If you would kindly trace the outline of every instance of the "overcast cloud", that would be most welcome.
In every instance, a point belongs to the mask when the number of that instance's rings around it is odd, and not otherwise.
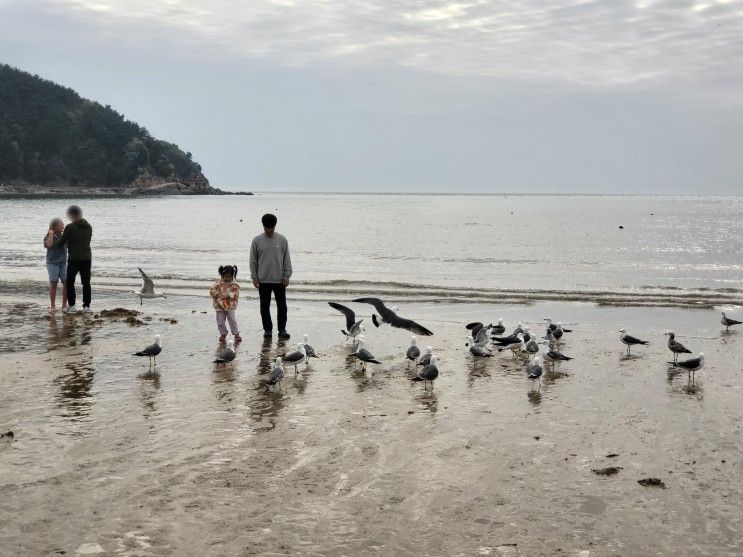
[[[743,1],[664,1],[425,1],[403,0],[368,1],[102,0],[0,0],[0,52],[3,61],[72,87],[83,95],[110,105],[160,136],[192,152],[214,185],[237,189],[335,191],[630,192],[743,193],[743,96]]]

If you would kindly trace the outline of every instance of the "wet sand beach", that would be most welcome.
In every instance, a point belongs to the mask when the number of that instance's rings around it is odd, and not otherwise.
[[[556,302],[515,305],[404,303],[400,311],[433,329],[435,336],[419,341],[439,354],[441,374],[432,393],[412,382],[403,357],[410,336],[404,331],[371,326],[371,307],[355,304],[358,315],[366,317],[368,347],[382,362],[371,375],[357,371],[340,332],[344,320],[323,302],[290,301],[291,346],[305,331],[320,356],[296,377],[289,366],[284,391],[275,392],[264,384],[272,359],[289,347],[261,338],[256,302],[245,297],[238,311],[244,337],[235,364],[221,368],[211,363],[218,349],[214,319],[207,297],[176,296],[140,307],[127,294],[112,291],[100,296],[97,307],[142,309],[138,325],[119,319],[56,315],[52,318],[26,294],[0,298],[0,381],[0,429],[15,435],[0,440],[0,547],[5,555],[89,554],[146,555],[737,555],[743,552],[743,440],[742,436],[743,331],[722,332],[718,312],[708,309],[598,307],[590,304]],[[522,362],[505,352],[474,366],[465,348],[464,322],[502,318],[511,330],[518,320],[540,332],[548,315],[574,329],[562,350],[576,359],[556,366],[557,374],[546,373],[539,393],[533,393]],[[671,328],[688,348],[706,353],[707,364],[690,384],[686,373],[672,373],[664,331]],[[155,374],[148,374],[147,361],[129,355],[149,343],[158,332],[164,345]],[[652,343],[627,357],[616,332],[621,326]],[[666,488],[638,484],[644,478],[660,478]],[[609,466],[619,469],[612,476],[594,473]]]

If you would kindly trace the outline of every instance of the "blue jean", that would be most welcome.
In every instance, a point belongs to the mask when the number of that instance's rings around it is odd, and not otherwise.
[[[67,263],[65,262],[63,263],[47,263],[46,265],[48,273],[49,281],[51,283],[56,284],[59,282],[65,283],[67,279]]]

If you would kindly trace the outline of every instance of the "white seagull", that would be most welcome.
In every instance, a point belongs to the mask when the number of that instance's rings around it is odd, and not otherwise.
[[[138,269],[142,277],[143,283],[141,290],[137,291],[137,290],[131,291],[140,298],[140,305],[143,305],[143,299],[162,298],[166,298],[165,294],[154,292],[154,283],[150,277],[140,268]]]

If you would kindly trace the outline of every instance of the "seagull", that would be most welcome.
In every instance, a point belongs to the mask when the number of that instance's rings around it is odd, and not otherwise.
[[[692,373],[700,369],[704,366],[705,360],[704,353],[700,352],[696,358],[681,361],[667,362],[676,367],[680,367],[686,370],[690,373]]]
[[[491,357],[494,355],[484,348],[478,345],[473,340],[471,335],[467,339],[467,346],[469,346],[469,351],[475,359],[485,357]]]
[[[400,328],[409,330],[414,333],[421,336],[430,336],[434,334],[431,331],[424,327],[414,321],[400,317],[391,309],[387,308],[381,299],[372,297],[364,297],[352,300],[353,302],[362,303],[367,303],[373,305],[379,314],[382,323],[387,323],[396,328]],[[377,328],[380,324],[376,315],[372,315],[372,319]]]
[[[432,354],[432,347],[427,345],[425,354],[420,358],[417,365],[419,365],[424,366],[429,364]]]
[[[505,331],[505,325],[504,327],[502,318],[499,318],[498,321],[497,325],[491,325],[490,330],[494,335],[502,335]]]
[[[631,349],[631,345],[646,345],[650,343],[636,338],[626,333],[626,330],[623,328],[619,330],[621,342],[627,345],[627,353],[629,356]]]
[[[363,332],[364,328],[362,325],[363,319],[357,321],[354,311],[346,306],[335,302],[327,302],[331,307],[344,314],[346,321],[346,329],[340,331],[346,336],[346,340],[350,339],[354,339]]]
[[[420,355],[420,350],[416,343],[416,336],[411,336],[411,343],[406,353],[406,359],[409,360],[408,365],[410,361],[415,362]]]
[[[558,322],[555,329],[551,331],[556,341],[559,343],[561,338],[562,338],[564,332],[565,332],[563,328],[562,329],[562,324]]]
[[[160,336],[159,334],[155,336],[155,342],[147,347],[140,351],[135,353],[134,355],[142,357],[149,357],[150,366],[156,365],[156,356],[160,354],[162,349],[161,344]]]
[[[469,338],[473,339],[474,344],[480,348],[484,348],[487,344],[490,339],[488,335],[488,331],[493,325],[484,326],[480,323],[476,323],[480,326],[472,328],[472,332]],[[467,346],[469,346],[469,340]],[[467,327],[469,328],[469,324]]]
[[[267,383],[271,385],[281,384],[284,378],[285,374],[283,366],[281,357],[276,357],[275,365],[272,371],[269,379]]]
[[[362,363],[362,370],[366,371],[367,365],[368,363],[381,364],[371,352],[367,350],[364,342],[362,338],[357,339],[357,344],[356,348],[352,354],[358,358]]]
[[[236,355],[234,348],[234,340],[230,339],[227,343],[227,347],[225,349],[213,362],[214,363],[223,364],[231,362],[235,359]]]
[[[547,321],[547,325],[550,330],[554,331],[561,323],[555,324],[553,323],[551,318],[547,317],[543,320]],[[570,329],[563,329],[564,332],[572,332],[572,330]]]
[[[288,354],[283,357],[283,362],[294,366],[295,370],[295,374],[298,373],[298,366],[303,363],[306,363],[307,359],[307,355],[306,351],[304,347],[304,343],[299,343],[297,346],[297,350]]]
[[[162,298],[166,298],[166,296],[160,293],[156,293],[154,290],[154,284],[151,278],[140,268],[138,269],[142,277],[143,283],[141,290],[137,291],[137,290],[131,291],[140,298],[140,305],[143,305],[143,299]]]
[[[527,368],[528,377],[532,380],[532,390],[533,388],[533,382],[538,379],[541,388],[541,378],[543,371],[541,364],[541,360],[538,356],[534,356],[534,358]]]
[[[511,334],[510,337],[514,337],[524,332],[524,330],[521,322],[519,322],[514,330]],[[502,338],[509,338],[507,337],[499,337],[495,336],[491,339],[495,341],[499,340]]]
[[[572,357],[569,357],[554,349],[554,345],[549,343],[549,349],[545,355],[549,360],[553,362],[558,361],[569,361],[573,359]]]
[[[674,361],[678,361],[678,355],[682,353],[692,353],[683,345],[675,340],[675,335],[673,331],[669,331],[665,334],[669,336],[668,345],[669,350],[674,354]]]
[[[723,310],[721,320],[721,324],[725,326],[726,327],[726,331],[729,331],[729,327],[732,326],[741,324],[742,322],[738,320],[732,319],[727,317],[724,311]]]
[[[557,343],[557,339],[556,339],[552,330],[553,329],[547,328],[545,336],[543,338],[548,341],[550,345]]]
[[[304,340],[304,346],[306,353],[307,358],[313,357],[317,358],[316,352],[312,346],[308,344],[308,336],[307,334],[303,334]]]
[[[438,377],[439,373],[437,365],[437,358],[435,355],[431,355],[429,363],[422,368],[416,377],[412,378],[412,381],[424,381],[424,388],[427,388],[427,382],[431,381],[431,387],[433,390],[433,381]]]
[[[514,354],[517,350],[521,348],[523,341],[522,337],[523,333],[515,334],[508,337],[501,337],[493,339],[494,346],[498,347],[498,351],[500,352],[506,349],[511,349]]]
[[[529,336],[529,339],[524,343],[523,350],[530,354],[537,354],[539,351],[539,345],[536,339]]]

